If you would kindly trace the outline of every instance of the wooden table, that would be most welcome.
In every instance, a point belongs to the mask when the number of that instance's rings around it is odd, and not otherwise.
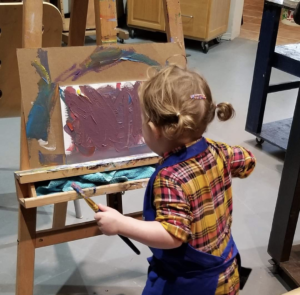
[[[298,219],[300,207],[300,94],[298,94],[295,110],[293,118],[274,122],[263,125],[263,119],[266,103],[268,93],[282,91],[299,88],[300,82],[296,81],[273,85],[269,85],[272,67],[293,75],[300,78],[300,44],[295,44],[280,46],[275,46],[282,8],[294,9],[298,3],[288,0],[266,0],[265,2],[261,29],[254,72],[254,76],[249,105],[246,127],[247,131],[257,136],[258,143],[265,140],[285,150],[286,154],[278,196],[268,248],[268,252],[273,259],[274,263],[290,277],[296,285],[300,286],[300,245],[293,246],[293,241]]]

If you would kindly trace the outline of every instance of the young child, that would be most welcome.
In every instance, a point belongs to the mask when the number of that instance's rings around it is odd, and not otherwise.
[[[150,264],[148,278],[143,295],[234,295],[239,293],[240,284],[239,275],[239,255],[231,234],[232,214],[232,177],[244,178],[250,175],[255,166],[255,158],[250,152],[241,147],[219,143],[203,137],[207,127],[213,120],[216,112],[220,121],[226,121],[234,115],[234,108],[228,103],[215,104],[212,99],[211,91],[206,81],[196,73],[173,65],[165,68],[140,86],[140,94],[143,124],[143,135],[148,146],[163,158],[149,181],[144,200],[144,222],[124,216],[115,210],[102,205],[98,207],[105,212],[94,215],[100,229],[106,235],[123,235],[149,246],[154,256],[148,259]]]

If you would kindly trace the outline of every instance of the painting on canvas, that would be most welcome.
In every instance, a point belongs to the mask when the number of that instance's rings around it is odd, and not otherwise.
[[[141,82],[132,82],[108,83],[74,86],[60,87],[60,94],[65,151],[67,164],[80,163],[89,161],[136,155],[151,152],[145,143],[142,134],[142,129],[141,112],[138,95],[138,88]]]

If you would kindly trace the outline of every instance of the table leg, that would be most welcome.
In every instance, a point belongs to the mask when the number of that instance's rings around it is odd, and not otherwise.
[[[257,52],[254,73],[251,93],[246,124],[246,130],[252,133],[260,133],[263,121],[264,114],[268,91],[268,90],[272,67],[272,60],[275,48],[281,12],[281,8],[278,6],[266,3],[264,9],[261,27],[260,36]]]
[[[17,252],[17,263],[16,286],[16,295],[32,295],[34,286],[34,273],[35,251],[36,220],[36,208],[29,209],[25,209],[23,206],[19,205],[18,243]]]
[[[289,140],[283,169],[279,191],[272,227],[268,248],[268,252],[277,263],[289,260],[298,219],[300,207],[300,89],[299,91],[291,128]]]

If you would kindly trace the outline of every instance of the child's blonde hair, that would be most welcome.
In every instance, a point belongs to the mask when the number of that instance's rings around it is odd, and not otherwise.
[[[176,140],[183,136],[189,136],[194,139],[200,138],[205,131],[209,123],[213,121],[217,109],[217,116],[221,121],[225,121],[233,117],[235,112],[231,104],[227,103],[221,103],[217,105],[213,102],[211,92],[206,80],[197,73],[187,69],[183,69],[175,65],[171,65],[161,69],[158,73],[141,84],[139,91],[139,95],[142,109],[147,118],[155,125],[161,128],[164,136],[170,140]],[[202,99],[193,99],[194,94],[202,95]]]

